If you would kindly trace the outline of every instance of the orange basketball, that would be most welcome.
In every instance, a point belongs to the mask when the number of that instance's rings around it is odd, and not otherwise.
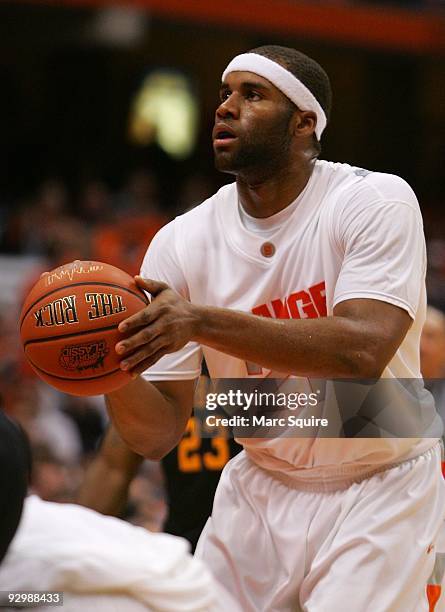
[[[148,302],[146,295],[140,290],[131,276],[116,267],[103,263],[91,261],[76,261],[57,268],[41,277],[27,296],[20,317],[20,333],[26,357],[38,376],[59,390],[76,395],[91,395],[107,393],[117,389],[132,380],[130,375],[119,368],[120,359],[115,350],[115,344],[125,336],[116,329],[120,322],[143,308]]]

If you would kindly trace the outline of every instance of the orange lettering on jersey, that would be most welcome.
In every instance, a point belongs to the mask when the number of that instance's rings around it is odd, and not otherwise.
[[[288,308],[285,300],[276,299],[271,302],[274,313],[276,318],[282,319],[286,319],[290,318],[290,316]]]
[[[230,458],[230,449],[227,437],[227,431],[221,427],[221,435],[213,437],[210,442],[211,450],[204,452],[202,448],[202,439],[200,422],[197,417],[193,416],[189,418],[183,437],[178,445],[177,454],[178,467],[181,472],[188,473],[196,473],[205,469],[209,471],[221,471]]]
[[[177,453],[179,471],[188,473],[193,472],[198,472],[202,470],[202,461],[199,452],[201,445],[201,434],[199,421],[194,417],[190,417],[187,423],[186,430],[182,439],[178,446]]]
[[[325,317],[327,314],[326,301],[326,297],[325,282],[321,282],[309,288],[309,292],[316,307],[320,317]]]
[[[252,309],[252,313],[259,316],[267,317],[272,318],[272,315],[267,305],[263,304]]]
[[[309,293],[305,291],[300,291],[290,295],[287,300],[288,306],[292,316],[292,318],[318,318],[318,314],[312,301],[311,297]]]
[[[271,301],[270,304],[263,304],[256,306],[252,309],[252,313],[259,316],[282,319],[319,318],[327,315],[325,283],[326,282],[322,281],[308,288],[308,290],[302,290],[295,292],[284,298],[277,298]],[[255,364],[249,362],[245,362],[248,376],[257,376],[263,374],[263,368]]]
[[[203,456],[203,462],[206,469],[212,471],[221,471],[230,458],[230,451],[228,442],[226,438],[218,436],[211,439],[211,444],[212,452],[205,452]]]
[[[295,292],[284,298],[277,298],[271,301],[270,304],[263,304],[256,306],[252,309],[252,313],[257,315],[271,318],[272,317],[282,319],[295,318],[293,319],[306,318],[315,318],[327,316],[325,282],[322,281],[308,288],[308,290],[300,290]]]

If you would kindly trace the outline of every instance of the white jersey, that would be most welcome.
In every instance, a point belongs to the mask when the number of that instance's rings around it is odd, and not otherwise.
[[[343,301],[355,298],[372,298],[393,304],[407,311],[413,322],[401,345],[383,373],[383,377],[416,378],[421,376],[419,366],[419,341],[426,310],[425,272],[426,259],[422,220],[416,196],[406,182],[397,176],[371,172],[345,164],[317,161],[306,187],[291,206],[266,220],[259,220],[256,228],[252,228],[241,211],[235,183],[225,186],[201,205],[174,220],[162,229],[151,243],[141,269],[141,276],[164,281],[192,303],[228,308],[264,316],[286,318],[313,318],[332,315],[334,307]],[[435,443],[430,439],[258,439],[241,440],[251,459],[263,468],[287,473],[296,478],[324,479],[366,474],[384,466],[395,464],[423,453]],[[150,381],[190,379],[199,376],[203,351],[212,378],[241,378],[249,376],[271,376],[270,372],[208,347],[190,343],[184,349],[161,359],[143,375]]]

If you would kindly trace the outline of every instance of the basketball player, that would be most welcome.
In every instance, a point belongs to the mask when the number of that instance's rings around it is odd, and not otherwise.
[[[429,305],[427,309],[426,320],[422,332],[420,347],[420,351],[421,369],[423,377],[428,380],[428,385],[436,401],[437,409],[445,423],[445,318],[445,314],[441,311]]]
[[[212,378],[242,378],[261,369],[261,375],[340,378],[419,377],[419,339],[425,314],[425,250],[421,216],[415,194],[402,178],[319,160],[320,140],[330,114],[331,92],[328,76],[315,61],[292,49],[267,45],[233,58],[224,72],[213,133],[213,144],[217,168],[237,178],[201,205],[164,227],[150,245],[137,282],[154,297],[150,305],[120,324],[120,331],[132,334],[115,345],[123,368],[134,374],[134,381],[108,396],[111,415],[123,438],[138,452],[159,459],[178,442],[190,414],[195,379],[199,376],[203,352]],[[243,439],[244,450],[225,467],[216,493],[213,512],[198,543],[197,552],[247,611],[291,611],[417,612],[426,609],[426,583],[434,563],[434,541],[444,514],[445,492],[440,473],[439,438],[335,439],[280,439]]]

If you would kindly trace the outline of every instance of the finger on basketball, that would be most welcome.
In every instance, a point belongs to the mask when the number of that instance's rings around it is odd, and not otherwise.
[[[117,343],[115,349],[118,354],[123,355],[128,354],[140,347],[146,345],[148,346],[152,342],[159,336],[160,332],[157,326],[150,326],[144,328],[126,339]]]
[[[135,281],[138,286],[142,289],[149,292],[150,294],[155,296],[165,289],[168,289],[168,285],[164,282],[158,281],[151,279],[145,279],[140,276],[135,276]]]
[[[142,362],[147,359],[149,359],[159,351],[165,351],[165,347],[160,339],[155,339],[151,345],[146,345],[141,349],[125,357],[125,359],[120,362],[120,366],[122,370],[129,371],[133,370],[136,367]]]
[[[150,305],[131,316],[123,320],[119,325],[118,330],[123,333],[124,332],[128,333],[129,332],[150,324],[152,320],[152,313],[150,307]]]

